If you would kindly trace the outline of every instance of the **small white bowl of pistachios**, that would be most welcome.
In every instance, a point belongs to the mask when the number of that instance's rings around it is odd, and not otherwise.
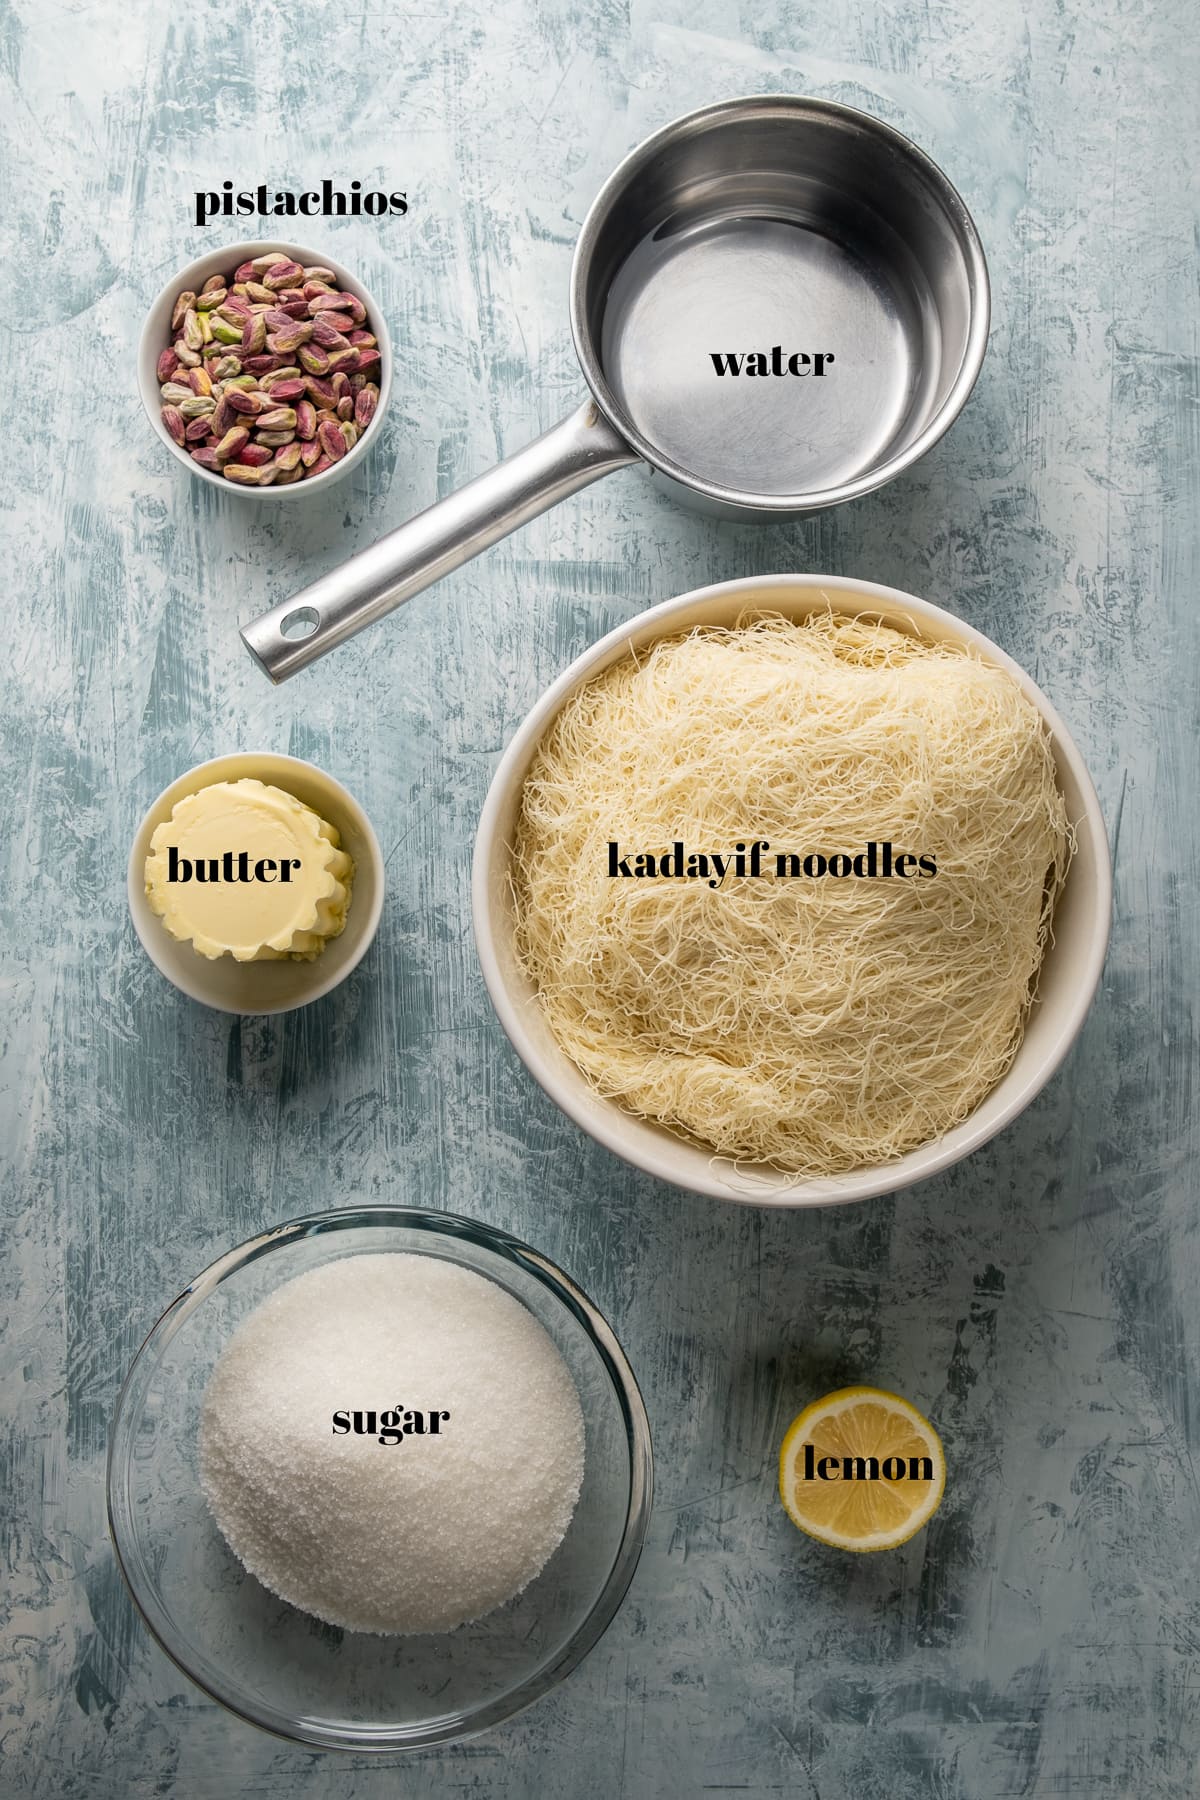
[[[288,243],[252,242],[215,249],[182,269],[161,292],[149,312],[139,346],[139,387],[147,414],[162,443],[196,476],[229,492],[252,496],[294,495],[338,479],[361,461],[376,438],[391,395],[392,359],[389,336],[378,304],[351,272],[328,255]]]

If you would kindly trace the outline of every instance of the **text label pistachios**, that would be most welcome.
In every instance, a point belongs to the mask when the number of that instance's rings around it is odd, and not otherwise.
[[[197,191],[194,196],[196,226],[203,226],[219,217],[251,216],[291,217],[402,216],[409,210],[405,191],[385,192],[374,190],[364,192],[361,181],[352,180],[347,191],[336,187],[331,179],[324,178],[319,188],[300,192],[272,190],[264,183],[254,189],[235,192],[232,180],[224,180],[219,191]]]

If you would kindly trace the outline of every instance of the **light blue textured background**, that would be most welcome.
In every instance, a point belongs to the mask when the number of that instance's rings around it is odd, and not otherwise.
[[[1192,1796],[1200,1743],[1199,1250],[1195,1196],[1198,698],[1194,189],[1195,19],[1185,0],[822,0],[585,0],[397,8],[18,2],[0,7],[6,254],[0,264],[1,498],[9,588],[3,741],[2,1286],[0,1789],[7,1796],[252,1796],[675,1800],[704,1793],[865,1800]],[[569,1126],[525,1075],[491,1015],[470,943],[467,895],[471,834],[496,756],[539,691],[586,643],[652,601],[736,572],[839,571],[897,584],[959,611],[1025,663],[1064,713],[1090,763],[1116,843],[1116,930],[1101,993],[1071,1062],[1020,1123],[963,1166],[917,1189],[854,1209],[787,1217],[727,1209],[641,1180]],[[256,1734],[203,1700],[149,1642],[121,1588],[105,1533],[102,1459],[115,1392],[139,1340],[170,1297],[220,1250],[297,1211],[360,1197],[453,1206],[516,1230],[557,1258],[609,1312],[643,1381],[656,1438],[659,1500],[639,1576],[612,1631],[568,1684],[504,1731],[397,1767],[309,1755]],[[235,627],[557,419],[581,394],[565,317],[570,248],[590,196],[625,149],[681,110],[734,92],[799,90],[860,104],[906,130],[944,164],[974,210],[991,260],[996,310],[988,364],[964,419],[908,479],[854,506],[788,528],[732,528],[676,511],[624,472],[559,508],[279,692],[250,667]],[[308,225],[382,297],[397,344],[396,401],[366,470],[309,508],[257,511],[184,479],[141,417],[132,364],[143,311],[176,266],[241,229],[191,226],[192,190],[221,182],[302,187],[324,176],[410,190],[408,220]],[[127,924],[122,882],[129,841],[150,798],[202,757],[258,746],[311,757],[350,784],[387,849],[390,885],[379,942],[350,984],[307,1012],[239,1023],[189,1004],[154,972]],[[814,1393],[860,1378],[900,1389],[933,1414],[948,1445],[951,1485],[933,1527],[899,1553],[852,1561],[799,1538],[779,1514],[772,1467],[784,1423]]]

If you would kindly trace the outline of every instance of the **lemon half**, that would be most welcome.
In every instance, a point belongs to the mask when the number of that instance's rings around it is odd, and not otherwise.
[[[857,1552],[885,1550],[903,1544],[927,1523],[942,1500],[945,1483],[945,1459],[941,1441],[930,1423],[906,1400],[883,1390],[859,1386],[840,1389],[811,1404],[792,1421],[780,1451],[779,1480],[781,1500],[792,1521],[805,1533],[829,1545]]]

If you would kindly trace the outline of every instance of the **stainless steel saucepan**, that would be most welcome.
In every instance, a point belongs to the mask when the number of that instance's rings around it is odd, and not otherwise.
[[[643,461],[654,478],[688,504],[746,519],[787,519],[855,498],[900,475],[942,436],[964,405],[983,362],[989,321],[989,288],[984,254],[966,205],[935,163],[892,127],[855,109],[811,98],[766,96],[725,101],[685,116],[646,140],[611,175],[585,220],[573,262],[570,302],[574,340],[590,396],[571,416],[521,451],[245,627],[241,637],[272,680],[282,681],[537,515],[612,469]]]

